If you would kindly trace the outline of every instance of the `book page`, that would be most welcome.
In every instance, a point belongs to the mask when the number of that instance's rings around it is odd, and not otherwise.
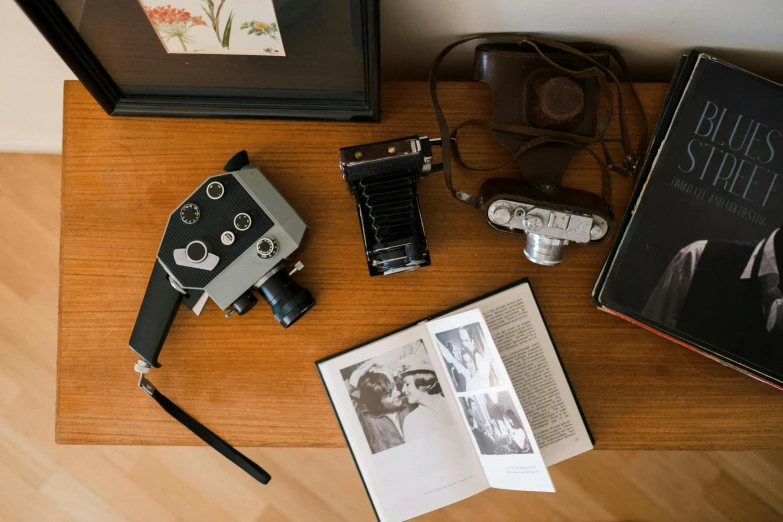
[[[426,328],[420,325],[319,363],[318,367],[378,517],[383,521],[399,521],[409,519],[469,497],[489,487],[481,465],[473,449],[471,441],[462,425],[458,406],[452,392],[445,383]]]
[[[474,309],[467,312],[428,322],[427,327],[431,335],[430,339],[436,347],[445,381],[455,393],[460,405],[460,417],[478,455],[490,487],[516,490],[553,492],[554,488],[521,404],[518,399],[480,310]]]
[[[540,448],[546,465],[550,466],[556,463],[592,449],[592,442],[582,418],[547,329],[528,283],[526,282],[473,303],[453,313],[459,313],[466,309],[478,307],[482,312],[520,402],[528,417],[535,438]]]

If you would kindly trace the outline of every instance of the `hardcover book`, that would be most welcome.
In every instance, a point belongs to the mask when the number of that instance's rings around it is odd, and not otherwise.
[[[780,274],[783,263],[783,155],[783,87],[704,53],[693,51],[681,59],[672,82],[636,189],[616,242],[594,288],[593,299],[604,310],[652,330],[712,358],[777,387],[783,388],[783,295]]]
[[[593,441],[526,279],[481,297],[462,306],[322,360],[316,364],[379,521],[405,520],[456,502],[490,488],[550,492],[555,490],[546,467],[591,449]]]

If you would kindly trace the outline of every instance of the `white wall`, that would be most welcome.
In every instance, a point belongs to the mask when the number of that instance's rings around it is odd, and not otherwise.
[[[783,0],[624,0],[382,0],[382,78],[387,79],[425,79],[433,57],[440,49],[458,36],[487,31],[528,31],[573,41],[586,40],[599,41],[617,46],[629,62],[635,78],[666,81],[678,55],[684,50],[695,46],[712,51],[736,64],[779,81],[783,79]],[[0,151],[59,151],[61,139],[62,80],[73,76],[12,1],[0,0]],[[449,77],[465,77],[470,74],[471,49],[467,46],[445,66]]]
[[[783,0],[458,0],[382,0],[382,44],[383,76],[404,79],[425,79],[432,60],[439,51],[458,37],[483,32],[528,32],[570,41],[593,41],[610,44],[618,48],[629,63],[634,79],[668,81],[680,52],[696,47],[714,52],[723,58],[780,81],[783,75]],[[454,50],[455,59],[443,66],[448,71],[460,70],[464,74],[471,74],[472,47],[470,43]]]
[[[75,78],[56,53],[12,0],[0,0],[0,151],[60,153],[62,134],[62,116],[63,80]]]

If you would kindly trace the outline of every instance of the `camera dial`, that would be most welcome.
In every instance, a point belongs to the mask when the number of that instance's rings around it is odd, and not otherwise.
[[[218,181],[213,181],[207,186],[206,191],[209,198],[213,200],[218,200],[223,196],[224,192],[224,188],[223,184]]]
[[[180,212],[180,218],[184,223],[189,225],[194,224],[199,220],[200,216],[200,210],[198,206],[192,203],[187,203],[181,207]]]
[[[500,206],[495,208],[492,216],[492,220],[499,225],[505,225],[509,223],[512,217],[512,213],[510,208],[505,206]]]
[[[269,259],[275,256],[278,252],[279,248],[279,244],[277,240],[273,237],[263,237],[257,242],[256,247],[257,252],[258,256],[264,259]]]
[[[237,214],[234,218],[234,227],[239,231],[245,231],[249,229],[252,222],[250,216],[245,212]]]

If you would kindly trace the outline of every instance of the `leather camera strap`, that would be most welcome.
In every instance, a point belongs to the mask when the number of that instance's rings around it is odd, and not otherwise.
[[[149,395],[168,413],[206,443],[236,465],[242,469],[262,484],[266,484],[271,480],[271,476],[262,468],[187,413],[161,393],[146,378],[142,378],[139,384],[142,389]]]
[[[503,165],[492,167],[483,168],[479,167],[469,167],[464,164],[461,159],[458,150],[458,143],[454,141],[453,146],[454,158],[460,165],[470,170],[487,172],[504,168],[514,162],[516,158],[531,148],[547,143],[560,143],[577,147],[588,152],[595,160],[602,174],[602,196],[608,205],[610,213],[613,216],[611,200],[611,182],[609,169],[604,161],[595,152],[588,148],[582,148],[579,142],[575,143],[574,141],[551,138],[547,136],[540,136],[523,144],[514,154],[510,160]],[[497,126],[493,125],[489,128],[500,130],[505,130],[503,124],[497,124]]]
[[[585,52],[558,41],[516,33],[483,33],[461,39],[445,47],[434,60],[429,76],[429,91],[438,123],[442,142],[443,167],[445,182],[455,198],[476,208],[482,207],[480,199],[454,189],[451,175],[452,155],[457,163],[470,170],[491,171],[506,167],[525,151],[542,144],[553,141],[572,145],[579,148],[596,143],[601,145],[604,155],[603,161],[591,150],[586,148],[597,161],[602,171],[603,197],[609,201],[610,183],[608,169],[627,176],[634,175],[647,140],[647,121],[641,101],[630,80],[626,63],[616,50],[590,43],[578,44]],[[599,93],[605,98],[607,106],[597,126],[596,137],[591,137],[521,125],[474,119],[461,123],[451,134],[437,95],[437,73],[444,58],[453,49],[461,44],[478,39],[512,39],[519,45],[528,44],[552,67],[574,78],[596,78],[599,84]],[[460,156],[456,142],[458,130],[469,126],[479,127],[531,136],[531,140],[519,147],[509,162],[494,167],[478,168],[466,165]],[[625,103],[619,80],[613,72],[585,53],[599,49],[607,50],[619,65],[628,84],[641,116],[643,135],[637,151],[633,150],[627,123]],[[620,142],[624,151],[625,167],[614,163],[604,137],[612,118],[614,107],[613,93],[609,83],[613,83],[617,89],[621,137]],[[579,57],[591,63],[592,67],[582,70],[570,70],[552,61],[540,48],[538,43]],[[607,82],[607,75],[612,80]]]

